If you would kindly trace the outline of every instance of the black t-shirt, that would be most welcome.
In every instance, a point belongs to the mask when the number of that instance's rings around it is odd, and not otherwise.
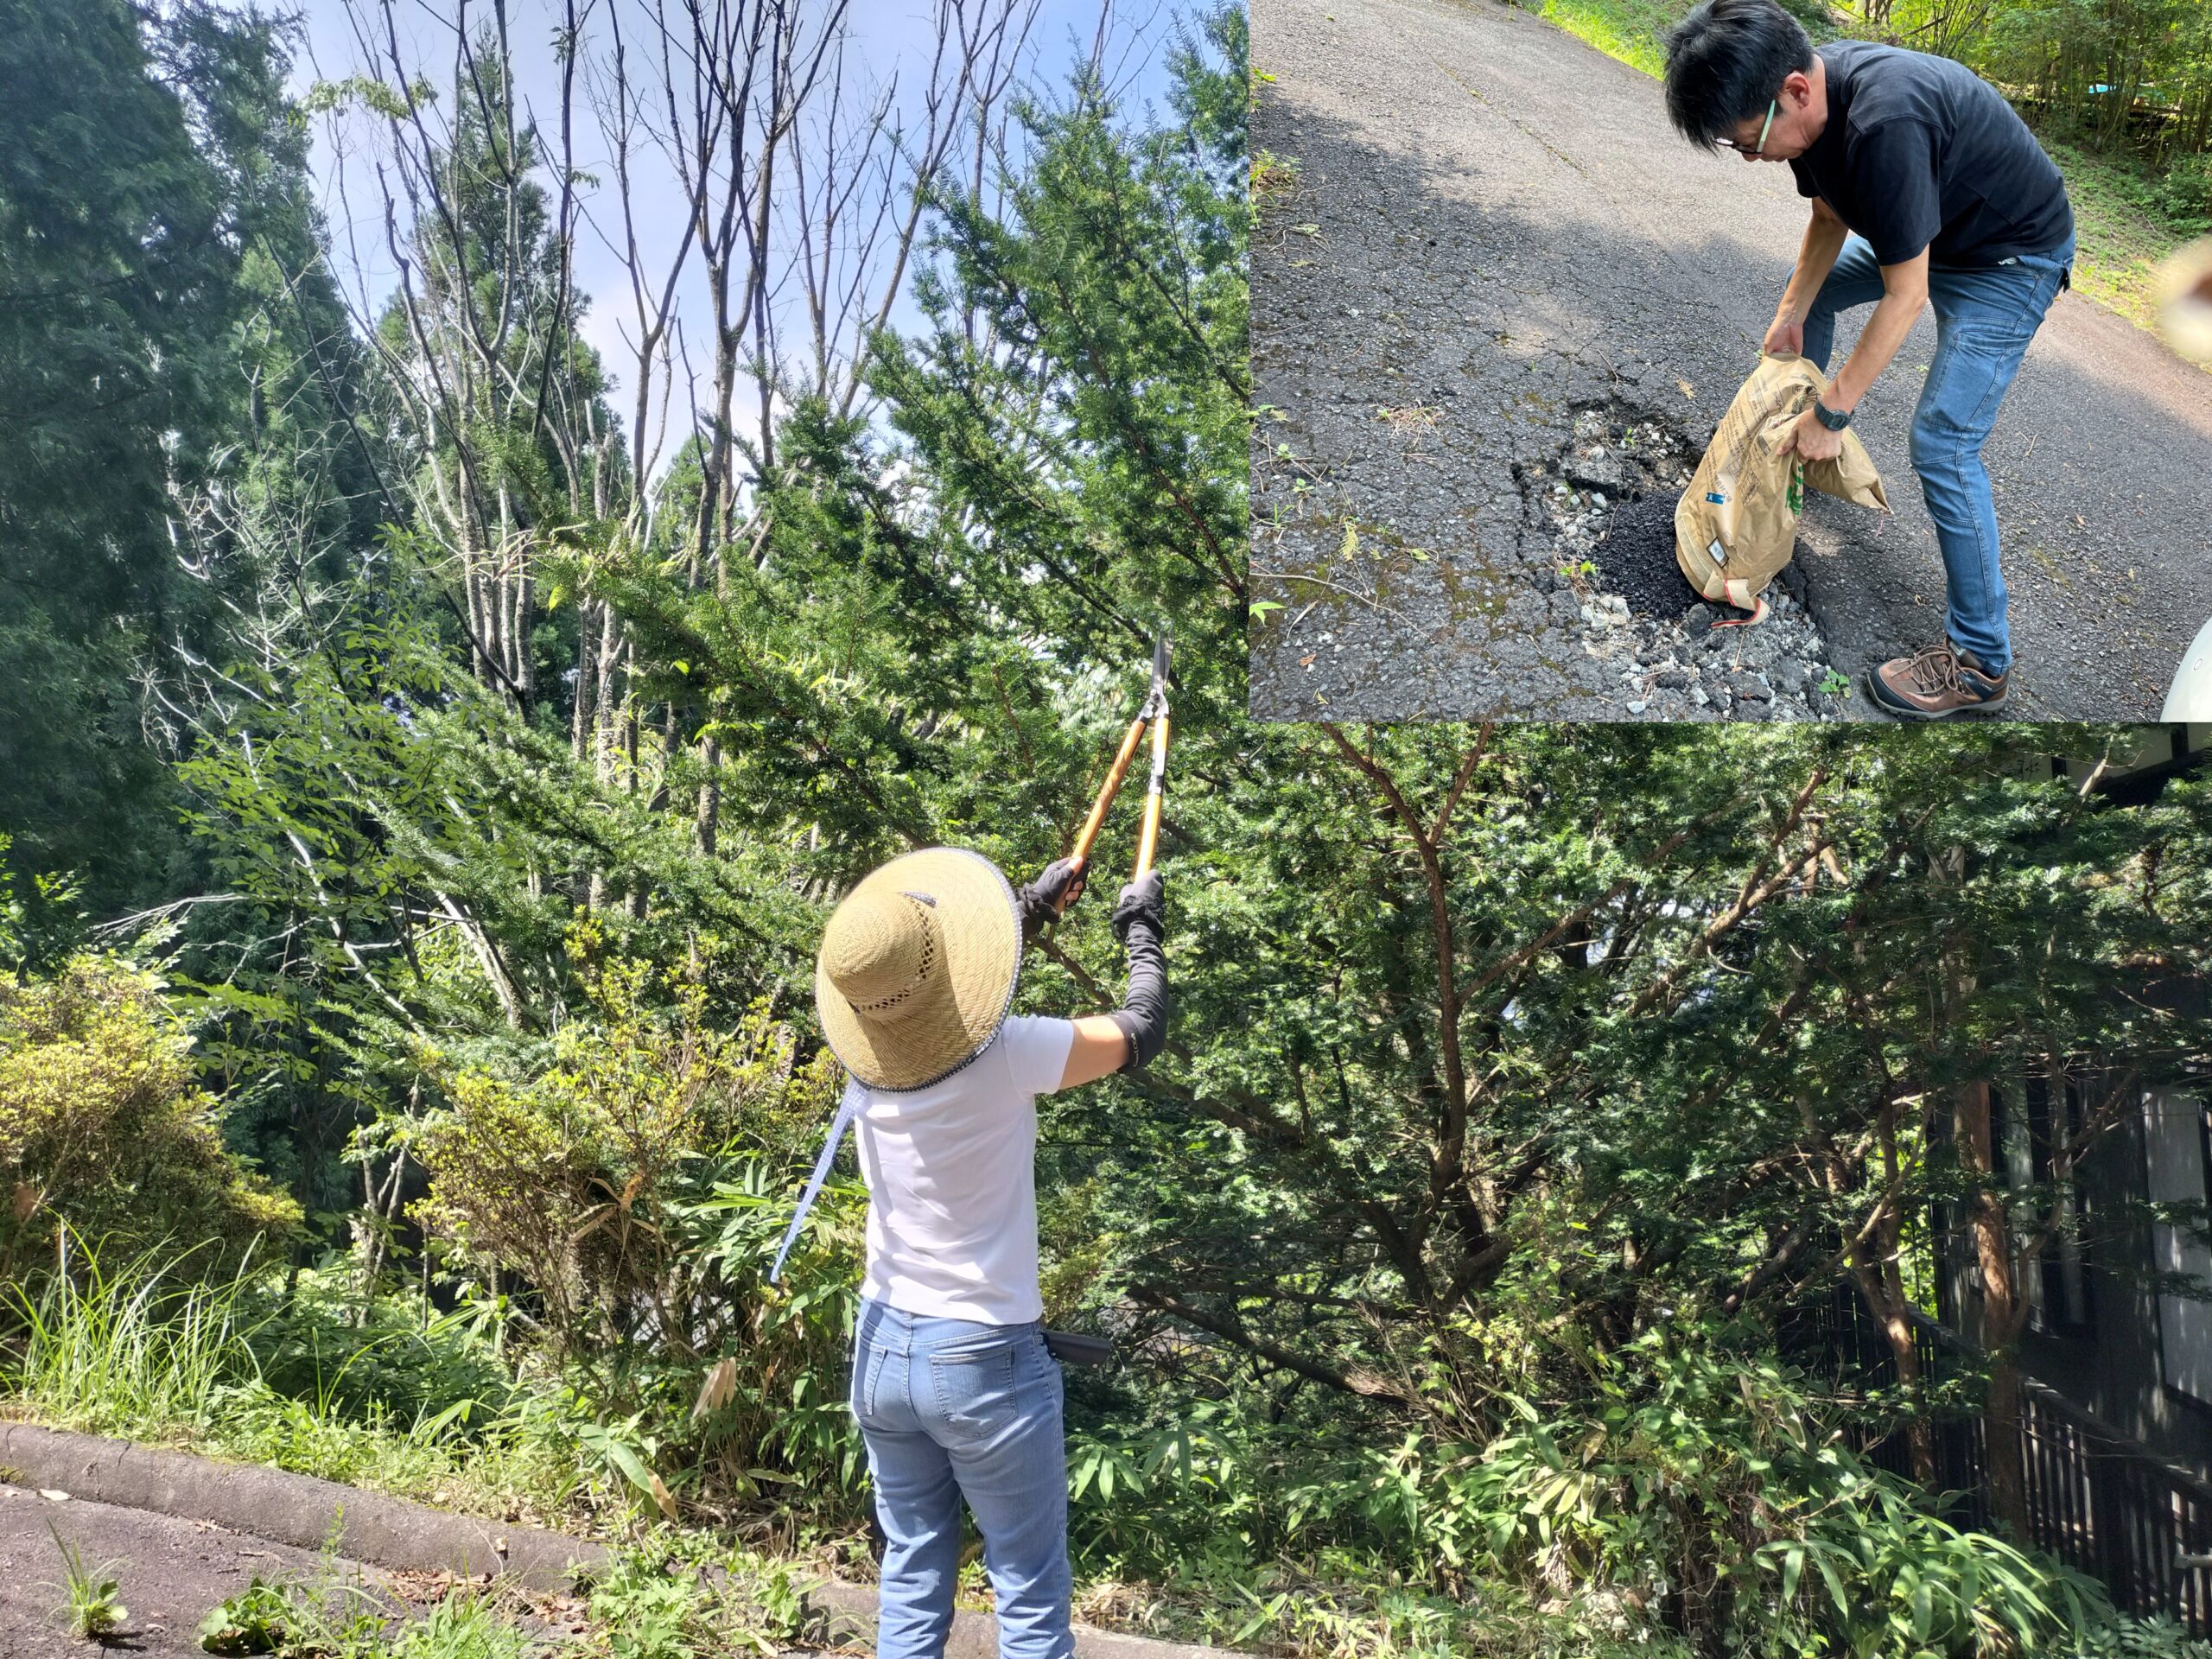
[[[1818,48],[1827,72],[1827,124],[1807,154],[1790,162],[1802,195],[1823,199],[1886,266],[1912,259],[1925,247],[1936,267],[1987,267],[2016,255],[2049,252],[2062,244],[2074,227],[2062,175],[2003,97],[1964,66],[1950,60],[1872,42],[1842,41]]]

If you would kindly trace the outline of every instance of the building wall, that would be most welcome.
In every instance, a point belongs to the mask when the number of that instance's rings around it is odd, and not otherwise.
[[[2056,1309],[2039,1309],[2021,1345],[2022,1369],[2158,1453],[2212,1478],[2212,1300],[2160,1293],[2146,1276],[2153,1271],[2194,1274],[2212,1290],[2212,1252],[2180,1228],[2118,1221],[2126,1209],[2143,1200],[2212,1201],[2212,1137],[2206,1134],[2206,1090],[2194,1098],[2168,1090],[2146,1093],[2139,1108],[2084,1161],[2080,1185],[2091,1244],[2086,1272],[2090,1307],[2087,1324],[2073,1325]],[[2108,768],[2099,783],[2108,796],[2128,802],[2153,798],[2167,776],[2202,766],[2212,753],[2212,725],[2137,728],[2133,751]],[[1972,1266],[1954,1257],[1947,1276],[1962,1309],[1973,1306]],[[2089,766],[2069,761],[2063,768],[2077,784],[2088,779]],[[2202,1014],[2203,990],[2180,993]]]
[[[2204,1102],[2174,1093],[2149,1094],[2083,1160],[2076,1185],[2086,1249],[2074,1295],[2063,1268],[2028,1273],[2023,1287],[2033,1308],[2019,1347],[2022,1370],[2159,1455],[2212,1478],[2212,1301],[2160,1292],[2149,1275],[2152,1268],[2198,1274],[2212,1289],[2212,1254],[2179,1229],[2149,1224],[2131,1211],[2145,1198],[2204,1200],[2212,1175],[2208,1161]],[[1971,1338],[1979,1329],[1980,1277],[1970,1241],[1961,1230],[1939,1234],[1944,1323]],[[1999,1136],[2017,1142],[2028,1101],[2024,1084],[2001,1090]]]
[[[2143,1269],[2175,1249],[2171,1229],[2113,1224],[2113,1218],[2146,1192],[2146,1171],[2179,1146],[2188,1157],[2166,1170],[2165,1183],[2177,1188],[2194,1179],[2196,1197],[2203,1196],[2204,1170],[2196,1123],[2202,1106],[2172,1096],[2146,1096],[2140,1109],[2108,1137],[2083,1167],[2082,1183],[2091,1247],[2088,1275],[2090,1318],[2084,1327],[2037,1314],[2021,1344],[2022,1369],[2159,1454],[2212,1478],[2212,1302],[2159,1295]],[[2183,1268],[2204,1274],[2212,1284],[2212,1258]]]
[[[2146,1387],[2145,1414],[2156,1427],[2140,1438],[2203,1471],[2212,1464],[2212,1300],[2152,1289],[2143,1294],[2156,1340],[2154,1382]],[[2212,1198],[2212,1167],[2208,1167],[2208,1109],[2203,1100],[2161,1090],[2145,1096],[2142,1120],[2142,1192],[2155,1202],[2202,1203]],[[2185,1274],[2212,1286],[2212,1250],[2189,1228],[2155,1224],[2147,1228],[2145,1258],[2158,1272]]]

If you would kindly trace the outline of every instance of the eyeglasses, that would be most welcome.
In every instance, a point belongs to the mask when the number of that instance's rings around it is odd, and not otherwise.
[[[1763,154],[1770,130],[1778,112],[1778,99],[1770,100],[1769,111],[1757,144],[1751,147],[1746,147],[1732,141],[1723,141],[1724,146],[1741,155],[1755,156]]]

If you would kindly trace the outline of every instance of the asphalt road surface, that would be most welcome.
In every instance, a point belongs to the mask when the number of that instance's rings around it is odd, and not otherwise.
[[[372,1611],[385,1620],[388,1636],[456,1588],[472,1588],[442,1573],[390,1572],[334,1554],[319,1554],[214,1524],[72,1497],[59,1502],[36,1490],[0,1480],[0,1659],[82,1659],[102,1652],[140,1656],[144,1659],[207,1659],[195,1633],[211,1611],[248,1587],[253,1577],[309,1592],[336,1616]],[[111,1565],[127,1616],[120,1629],[95,1643],[71,1633],[65,1617],[64,1564],[54,1534],[78,1548],[87,1570]],[[508,1613],[526,1632],[549,1644],[532,1651],[553,1651],[575,1625],[581,1605],[567,1598],[514,1599]]]
[[[1254,557],[1259,595],[1282,604],[1254,626],[1250,706],[1270,718],[1630,718],[1637,664],[1592,617],[1590,573],[1563,553],[1560,517],[1593,510],[1586,487],[1565,493],[1577,426],[1618,434],[1624,452],[1660,433],[1694,456],[1754,362],[1808,216],[1787,168],[1701,154],[1668,127],[1658,84],[1529,14],[1488,0],[1251,0],[1253,67],[1263,75],[1253,149],[1295,163],[1295,184],[1263,198],[1254,251]],[[2063,296],[2030,353],[1989,443],[2019,673],[2010,713],[2032,719],[2155,719],[2174,668],[2212,608],[2212,377],[2171,355],[2156,339],[2074,295]],[[1936,638],[1942,627],[1942,566],[1907,457],[1908,423],[1936,336],[1927,314],[1856,417],[1897,512],[1886,518],[1815,497],[1802,524],[1796,567],[1820,641],[1804,665],[1845,675]],[[1865,714],[1864,690],[1815,712]],[[1625,480],[1628,494],[1673,486],[1650,474]],[[1844,319],[1837,362],[1867,315]]]
[[[194,1633],[210,1611],[247,1587],[252,1577],[310,1581],[329,1571],[380,1587],[382,1577],[347,1561],[324,1562],[313,1554],[200,1522],[77,1499],[58,1503],[22,1487],[0,1483],[0,1659],[78,1659],[105,1650],[163,1659],[205,1659]],[[71,1635],[62,1617],[64,1563],[48,1525],[79,1550],[88,1569],[113,1562],[128,1619],[104,1644]]]

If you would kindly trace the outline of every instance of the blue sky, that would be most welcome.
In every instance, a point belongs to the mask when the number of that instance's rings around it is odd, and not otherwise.
[[[1023,79],[1057,91],[1075,63],[1088,54],[1103,14],[1113,45],[1106,61],[1127,111],[1165,105],[1167,49],[1179,24],[1197,10],[1188,0],[1042,0],[1027,42]],[[339,274],[359,304],[378,309],[392,289],[397,273],[385,245],[382,198],[372,167],[377,122],[359,112],[323,123],[315,134],[315,165]],[[926,0],[854,0],[848,16],[851,38],[868,73],[880,85],[903,65],[912,68],[899,79],[901,105],[925,67],[933,8]],[[626,382],[634,358],[622,334],[628,308],[626,276],[613,248],[587,223],[577,241],[577,283],[594,300],[583,332],[619,378]],[[354,17],[380,16],[376,0],[294,0],[305,36],[293,75],[296,92],[366,68],[355,35]],[[551,33],[561,10],[555,0],[508,0],[508,24],[522,96],[550,128],[559,86]],[[493,16],[492,0],[397,0],[395,13],[404,57],[425,68],[435,86],[449,72],[455,18],[464,11],[473,31]],[[670,246],[681,226],[680,195],[672,170],[655,156],[658,169],[641,180],[639,216],[648,238],[664,232]],[[578,161],[582,168],[603,171],[589,114],[579,111]],[[599,6],[622,5],[633,53],[645,35],[645,0],[596,0]],[[703,307],[702,277],[695,263],[686,279],[686,315],[698,315]],[[694,363],[708,330],[691,326]],[[912,323],[912,307],[902,306],[893,321]],[[626,410],[630,393],[626,385],[614,403]],[[611,191],[595,205],[612,207]]]

